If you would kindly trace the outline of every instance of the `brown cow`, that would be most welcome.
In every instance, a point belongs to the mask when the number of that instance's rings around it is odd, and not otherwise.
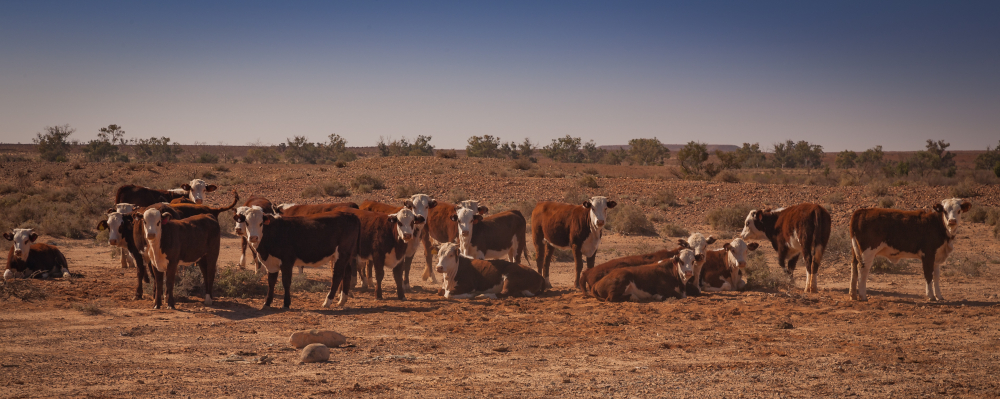
[[[68,263],[65,257],[57,247],[40,243],[34,243],[39,236],[30,229],[15,229],[11,232],[3,233],[4,238],[13,242],[7,256],[7,263],[3,277],[7,279],[36,276],[41,278],[54,277],[69,277]]]
[[[295,217],[315,214],[332,211],[344,207],[348,208],[359,209],[358,203],[350,202],[343,202],[339,203],[304,204],[283,204],[280,206],[274,208],[274,211],[282,216],[290,216]]]
[[[374,201],[364,201],[361,205],[360,209],[375,212],[390,214],[396,213],[404,207],[411,210],[417,215],[424,217],[425,221],[429,218],[429,210],[438,204],[429,196],[425,194],[414,194],[407,200],[403,202],[403,206],[396,206]],[[409,282],[409,276],[413,258],[422,241],[420,238],[425,232],[426,223],[422,223],[414,226],[414,239],[409,242],[404,261],[404,275],[403,279],[405,292],[413,292]],[[367,278],[364,282],[364,287],[367,287]]]
[[[115,198],[115,203],[126,203],[133,204],[139,207],[144,207],[152,205],[159,202],[169,202],[177,198],[188,198],[193,202],[200,205],[203,201],[205,193],[215,191],[218,187],[214,185],[207,185],[202,179],[194,179],[188,184],[183,184],[179,189],[162,190],[154,189],[130,184],[122,186],[117,190]]]
[[[851,215],[850,232],[852,247],[852,278],[849,292],[853,300],[867,300],[866,285],[868,274],[876,256],[882,256],[894,262],[904,258],[921,259],[925,281],[926,296],[931,301],[944,300],[940,287],[940,270],[942,265],[953,250],[960,214],[971,209],[971,202],[957,198],[952,198],[933,205],[932,210],[922,210],[906,211],[890,209],[858,209]]]
[[[197,215],[204,214],[211,214],[217,218],[219,214],[233,209],[237,204],[239,200],[239,195],[235,189],[232,191],[234,196],[233,201],[228,207],[212,207],[204,205],[187,203],[171,203],[169,206],[175,210],[182,218],[186,218]],[[151,206],[164,206],[167,204],[155,204]]]
[[[383,299],[381,285],[384,274],[384,267],[389,266],[392,270],[397,290],[398,299],[405,300],[403,277],[403,261],[406,255],[409,242],[414,239],[414,227],[425,222],[424,218],[405,208],[391,215],[347,208],[340,209],[357,215],[361,222],[361,233],[357,253],[357,261],[359,266],[370,260],[373,264],[375,277],[375,293],[376,299]]]
[[[703,291],[716,292],[721,291],[742,290],[746,283],[741,277],[744,273],[747,264],[746,257],[748,251],[755,251],[760,244],[756,243],[747,244],[743,239],[737,237],[730,243],[724,244],[723,249],[706,252],[701,272],[700,284]]]
[[[262,210],[264,214],[274,215],[275,211],[272,202],[265,198],[253,195],[241,207],[237,207],[235,213],[242,214],[251,207],[258,206]],[[245,233],[245,223],[237,222],[234,228],[234,233],[241,237],[241,256],[239,261],[239,265],[241,269],[245,268],[246,262],[245,256],[248,243]],[[255,258],[253,262],[256,267],[256,272],[259,273],[260,269],[260,265]]]
[[[430,207],[426,224],[426,232],[421,237],[423,244],[426,263],[426,267],[423,276],[424,281],[429,280],[433,283],[438,282],[433,272],[434,265],[433,260],[434,247],[442,243],[452,242],[456,242],[458,237],[458,232],[457,223],[450,219],[459,207],[467,207],[470,209],[475,209],[481,214],[488,212],[488,208],[481,206],[475,201],[464,201],[458,206],[445,202],[431,200],[435,204]],[[432,245],[432,239],[435,243]]]
[[[436,271],[441,274],[445,285],[440,295],[452,299],[465,299],[474,297],[481,294],[486,297],[495,299],[497,294],[508,296],[534,296],[551,287],[545,279],[535,271],[515,263],[499,259],[483,260],[473,259],[461,254],[457,244],[451,243],[444,243],[438,249],[439,258]]]
[[[678,298],[686,298],[686,292],[685,287],[688,280],[693,277],[693,263],[701,260],[705,255],[695,255],[693,250],[683,249],[679,254],[666,260],[662,260],[656,263],[642,266],[622,268],[613,271],[594,285],[591,291],[591,295],[603,301],[621,302],[629,300],[636,301],[651,300],[660,301],[669,297]]]
[[[197,262],[203,275],[205,295],[204,304],[211,305],[213,288],[220,247],[220,227],[216,217],[210,214],[197,215],[184,219],[174,220],[170,213],[162,214],[158,210],[150,208],[143,212],[143,224],[145,232],[146,250],[154,271],[155,282],[154,309],[159,309],[162,303],[162,295],[164,291],[164,273],[166,278],[166,289],[167,305],[169,309],[175,309],[173,289],[177,267],[180,262]]]
[[[577,287],[586,294],[594,285],[612,271],[622,268],[640,266],[655,263],[659,261],[671,258],[679,254],[682,249],[691,249],[687,241],[683,239],[677,239],[678,245],[675,249],[667,249],[645,254],[616,258],[586,270],[582,274]]]
[[[805,292],[817,293],[817,275],[824,251],[830,237],[831,219],[829,212],[821,206],[813,203],[803,203],[794,206],[772,210],[768,209],[751,211],[746,218],[741,238],[746,239],[768,239],[778,254],[778,263],[789,275],[793,274],[800,253],[805,263],[807,274]]]
[[[486,217],[478,213],[475,209],[462,207],[456,210],[456,214],[450,218],[458,224],[458,242],[463,255],[478,259],[505,259],[511,262],[520,263],[522,253],[526,254],[526,221],[521,212],[516,210],[508,211]]]
[[[583,266],[583,257],[586,256],[588,269],[593,267],[605,223],[607,209],[613,208],[618,204],[600,195],[578,205],[544,201],[537,204],[532,214],[532,231],[538,270],[547,280],[549,275],[549,267],[555,247],[572,249],[576,268],[574,286],[578,286]]]

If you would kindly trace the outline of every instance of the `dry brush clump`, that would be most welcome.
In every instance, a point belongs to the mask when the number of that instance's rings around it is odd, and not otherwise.
[[[57,188],[29,186],[10,190],[5,189],[6,194],[0,198],[0,212],[6,216],[0,219],[0,228],[7,230],[13,228],[34,228],[37,233],[76,239],[93,237],[95,220],[103,218],[106,210],[113,205],[110,193],[110,186],[92,185],[69,181]]]
[[[350,184],[351,188],[363,193],[369,193],[372,191],[386,188],[384,181],[377,177],[365,174],[363,174],[356,177]]]
[[[762,251],[751,251],[747,253],[746,286],[746,290],[758,290],[775,292],[775,291],[792,289],[794,285],[790,275],[783,270],[773,269],[768,266],[765,256]]]
[[[673,190],[665,189],[656,192],[652,196],[643,198],[639,201],[642,205],[651,206],[678,206],[677,197]]]
[[[598,188],[600,187],[597,180],[594,176],[590,175],[586,175],[579,180],[578,183],[581,187],[592,188]]]
[[[714,209],[708,212],[706,216],[706,221],[715,229],[719,231],[723,231],[736,228],[742,228],[746,217],[753,208],[747,205],[740,204],[728,207]]]
[[[44,290],[36,286],[34,282],[30,279],[10,279],[6,280],[0,280],[0,300],[8,300],[15,297],[23,302],[30,302],[34,300],[40,300],[46,298],[47,294]]]
[[[627,235],[638,235],[653,236],[657,235],[655,227],[647,218],[646,214],[639,207],[629,204],[621,204],[616,207],[608,210],[606,228],[620,234]]]
[[[397,186],[394,192],[394,198],[409,198],[416,194],[420,194],[419,189],[416,185],[410,183]]]
[[[351,194],[347,186],[340,182],[336,181],[331,181],[321,184],[307,187],[302,191],[301,195],[306,198],[327,196],[338,197],[346,197],[351,195]]]
[[[252,271],[238,268],[234,262],[230,262],[227,266],[218,270],[213,289],[215,295],[224,297],[243,298],[248,298],[256,296],[261,296],[267,294],[267,286],[261,280],[261,276]]]

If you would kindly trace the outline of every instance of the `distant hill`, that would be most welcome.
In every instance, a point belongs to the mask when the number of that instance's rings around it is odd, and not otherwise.
[[[726,152],[734,151],[742,147],[733,145],[707,144],[707,150],[711,153],[716,150],[720,150]],[[603,145],[598,147],[600,148],[610,150],[626,149],[626,150],[630,149],[630,145]],[[669,148],[671,152],[675,152],[681,150],[686,144],[664,144]]]

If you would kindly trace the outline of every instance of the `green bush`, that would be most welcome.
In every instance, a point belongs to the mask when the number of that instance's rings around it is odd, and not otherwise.
[[[67,138],[76,131],[67,124],[62,126],[51,126],[45,127],[46,133],[37,133],[37,137],[33,139],[42,160],[53,162],[64,162],[68,161],[68,155],[71,149],[71,144]]]
[[[218,155],[211,153],[202,152],[194,158],[194,163],[206,163],[213,164],[218,163],[219,159]]]
[[[620,204],[620,205],[608,211],[606,228],[620,234],[627,235],[635,235],[654,236],[657,234],[654,225],[648,219],[645,213],[639,207],[628,204]]]
[[[747,216],[752,209],[749,205],[736,205],[734,206],[714,209],[708,212],[706,216],[706,220],[715,230],[722,231],[735,228],[742,228]]]
[[[436,156],[443,159],[455,159],[459,156],[458,155],[456,150],[452,149],[453,150],[440,150],[436,151]]]
[[[388,143],[384,137],[380,137],[377,146],[381,156],[433,156],[435,151],[433,146],[428,143],[433,137],[427,136],[419,135],[412,145],[405,137]]]

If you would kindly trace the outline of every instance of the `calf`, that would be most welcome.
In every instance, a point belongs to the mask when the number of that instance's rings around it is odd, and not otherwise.
[[[741,279],[747,264],[746,260],[747,252],[756,250],[760,244],[756,243],[748,244],[740,238],[736,238],[731,243],[723,244],[723,249],[706,252],[701,271],[700,284],[703,291],[716,292],[721,291],[742,290],[747,282]],[[695,275],[699,275],[696,270]]]
[[[423,276],[424,281],[429,280],[433,283],[437,282],[433,271],[433,247],[441,243],[456,242],[458,236],[457,223],[450,219],[459,207],[467,207],[477,209],[481,215],[487,212],[488,208],[478,206],[478,202],[472,201],[463,201],[463,205],[457,206],[449,203],[431,200],[435,203],[430,208],[427,219],[426,232],[420,237],[423,243],[426,266]],[[433,246],[431,241],[434,241]]]
[[[267,199],[259,196],[251,196],[244,204],[244,206],[238,207],[235,214],[240,214],[244,212],[252,206],[258,206],[265,214],[274,215],[275,213],[273,204]],[[245,223],[237,222],[234,228],[235,234],[241,237],[241,256],[239,262],[240,269],[245,268],[246,264],[245,256],[248,243],[247,238],[245,235]],[[254,263],[256,267],[256,272],[259,273],[260,269],[260,264],[254,258]]]
[[[146,207],[159,202],[168,202],[178,198],[187,198],[198,205],[203,202],[205,193],[215,191],[218,187],[214,185],[206,185],[206,182],[200,179],[194,179],[188,184],[183,184],[179,189],[162,190],[154,189],[130,184],[122,186],[117,190],[115,198],[115,203],[128,203],[133,204],[139,207]]]
[[[429,211],[437,205],[437,201],[425,194],[414,194],[410,199],[403,202],[403,206],[396,206],[373,201],[366,201],[361,204],[360,209],[375,212],[390,214],[396,213],[404,207],[411,210],[417,215],[424,217],[425,223],[415,225],[413,236],[416,238],[409,242],[404,260],[404,274],[403,279],[405,292],[413,292],[409,283],[409,275],[415,253],[419,247],[423,239],[416,239],[426,233],[426,221],[429,217]],[[368,282],[364,281],[366,288]]]
[[[484,218],[477,210],[462,207],[450,218],[458,224],[458,241],[463,255],[478,259],[505,259],[511,262],[520,263],[522,253],[526,253],[526,221],[521,212],[514,210],[492,215]]]
[[[889,209],[858,209],[852,215],[850,225],[850,233],[852,248],[852,278],[849,292],[853,300],[867,300],[866,285],[868,274],[876,256],[882,256],[895,263],[900,259],[906,258],[921,259],[926,285],[926,295],[930,301],[944,300],[940,287],[940,268],[954,248],[954,241],[958,228],[959,215],[970,210],[971,202],[952,197],[933,205],[932,210],[905,211]]]
[[[134,300],[141,300],[143,295],[143,282],[150,282],[146,268],[147,263],[143,256],[145,245],[144,234],[141,227],[141,214],[136,220],[131,213],[111,212],[106,220],[100,221],[96,229],[101,230],[107,229],[109,233],[109,244],[113,247],[121,247],[123,251],[123,257],[127,255],[135,264],[137,275],[137,285]]]
[[[472,298],[480,294],[495,300],[497,294],[508,296],[534,296],[551,287],[543,277],[535,271],[512,262],[498,259],[485,260],[473,259],[461,254],[457,245],[452,243],[445,243],[439,247],[438,252],[439,258],[436,271],[441,274],[444,282],[443,296],[447,298],[458,299]]]
[[[383,299],[381,287],[385,266],[391,267],[396,285],[398,299],[405,300],[403,277],[403,260],[406,254],[409,242],[414,239],[414,227],[425,222],[424,218],[405,208],[391,215],[347,208],[340,208],[357,215],[361,222],[361,236],[357,252],[357,258],[359,266],[370,260],[373,264],[375,277],[375,295],[377,299]],[[371,276],[362,276],[367,279]]]
[[[35,276],[43,278],[51,277],[69,277],[68,263],[65,257],[57,247],[40,243],[34,243],[39,236],[30,229],[12,229],[14,231],[3,234],[4,238],[13,242],[7,256],[7,265],[3,276],[5,280],[9,279]]]
[[[154,309],[160,309],[162,302],[164,274],[166,278],[166,289],[167,305],[169,309],[175,309],[175,301],[173,295],[173,288],[177,267],[180,262],[197,262],[203,275],[205,295],[204,304],[211,306],[213,287],[220,247],[220,227],[216,217],[210,214],[202,214],[175,221],[170,213],[161,214],[158,210],[150,208],[144,211],[143,218],[147,255],[152,266],[155,280]]]
[[[260,206],[251,206],[246,212],[234,214],[234,220],[245,225],[247,237],[254,255],[268,270],[268,295],[262,309],[270,308],[274,294],[274,288],[280,270],[284,291],[283,308],[290,309],[293,267],[297,264],[318,265],[329,262],[332,269],[331,289],[322,305],[327,308],[332,302],[335,292],[339,287],[341,291],[339,305],[345,305],[350,286],[349,279],[350,263],[356,256],[360,241],[361,223],[357,215],[345,209],[298,217],[278,217],[264,213]]]
[[[655,263],[661,260],[669,259],[679,254],[682,249],[692,249],[685,239],[677,239],[678,247],[668,250],[666,249],[646,254],[630,256],[613,259],[595,267],[585,270],[582,274],[577,287],[586,294],[594,285],[608,274],[615,270],[622,268],[640,266]]]
[[[668,297],[681,298],[686,298],[685,284],[693,277],[693,263],[702,259],[705,255],[695,255],[693,250],[684,249],[678,254],[671,258],[648,265],[618,269],[610,273],[594,285],[591,291],[591,295],[603,301],[609,301],[618,302],[630,300],[634,301],[651,300],[660,301]]]
[[[605,223],[607,209],[613,208],[618,204],[614,201],[610,201],[605,197],[598,196],[584,202],[582,206],[547,201],[538,203],[532,212],[532,229],[538,270],[547,280],[549,275],[549,267],[555,247],[572,249],[576,268],[574,286],[578,286],[583,265],[583,257],[586,257],[588,269],[594,267],[595,256],[599,246]]]
[[[819,204],[803,203],[773,211],[769,209],[751,211],[746,218],[741,238],[746,239],[768,239],[778,255],[778,263],[790,276],[793,272],[800,254],[805,262],[807,274],[805,292],[818,292],[817,283],[817,275],[824,251],[830,237],[831,219],[829,212]]]

